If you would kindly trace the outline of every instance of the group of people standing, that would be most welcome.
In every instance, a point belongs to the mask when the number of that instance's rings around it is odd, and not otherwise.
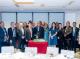
[[[7,47],[7,45],[12,46],[14,46],[15,50],[16,50],[16,49],[21,51],[24,52],[25,48],[25,46],[28,46],[28,41],[31,40],[40,38],[44,39],[44,29],[41,25],[41,21],[37,23],[36,24],[31,21],[27,22],[29,23],[23,22],[17,23],[13,22],[12,21],[10,25],[11,25],[6,31],[5,25],[3,21],[0,21],[0,53],[1,51],[1,47],[6,45]]]
[[[27,22],[23,22],[17,23],[11,22],[11,26],[7,31],[4,25],[4,23],[2,20],[0,23],[0,53],[1,51],[1,47],[4,46],[5,43],[9,43],[7,44],[10,45],[14,46],[14,48],[22,51],[23,53],[26,45],[27,47],[28,45],[28,41],[30,40],[39,39],[43,39],[47,41],[50,47],[51,46],[55,46],[59,47],[59,53],[61,53],[61,49],[63,49],[74,50],[76,53],[76,47],[79,47],[80,49],[79,43],[78,45],[79,39],[78,41],[79,38],[80,26],[80,24],[78,29],[76,26],[76,22],[73,22],[73,27],[70,26],[70,22],[68,21],[66,22],[66,26],[64,26],[60,23],[56,22],[52,22],[51,27],[49,27],[49,25],[45,22],[40,21],[36,23],[35,23],[31,21],[30,20],[27,24]]]
[[[75,50],[73,51],[76,52],[76,48],[80,48],[79,43],[78,44],[80,37],[79,39],[80,26],[80,24],[78,29],[76,26],[76,22],[73,22],[73,27],[70,26],[70,22],[68,20],[66,23],[66,26],[63,27],[61,23],[58,23],[58,26],[56,28],[57,23],[53,22],[52,25],[51,30],[50,28],[51,33],[50,38],[50,44],[55,46],[58,45],[59,49],[59,53],[61,53],[61,49],[71,50]]]

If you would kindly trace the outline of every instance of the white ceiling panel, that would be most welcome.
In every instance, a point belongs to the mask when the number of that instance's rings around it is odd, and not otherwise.
[[[12,0],[0,0],[0,12],[4,11],[7,12],[7,11],[9,12],[13,12],[22,11],[22,12],[26,11],[24,12],[29,11],[51,11],[49,10],[53,11],[51,10],[56,11],[57,10],[58,11],[62,10],[61,11],[71,10],[75,11],[73,10],[80,10],[79,6],[80,8],[80,0],[34,0],[34,3],[32,4],[17,4]]]

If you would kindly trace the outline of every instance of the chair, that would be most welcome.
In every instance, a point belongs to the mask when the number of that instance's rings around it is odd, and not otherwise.
[[[49,54],[58,55],[58,48],[54,47],[47,47],[47,54]]]
[[[61,54],[66,55],[68,54],[68,50],[63,50],[62,48],[61,53]]]
[[[14,53],[14,47],[12,46],[3,46],[1,49],[1,53]]]
[[[61,50],[61,54],[62,54],[68,57],[73,58],[75,53],[73,52],[75,51],[65,50]]]
[[[37,48],[35,47],[26,47],[25,49],[25,53],[30,54],[37,54]]]

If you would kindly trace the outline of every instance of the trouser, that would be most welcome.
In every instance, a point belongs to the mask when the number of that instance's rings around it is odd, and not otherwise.
[[[16,37],[13,37],[12,40],[12,46],[14,46],[14,48],[17,48],[16,41],[17,43]]]
[[[64,42],[64,49],[67,50],[71,50],[71,39],[65,39]]]
[[[3,41],[0,41],[0,52],[1,54],[1,49],[3,45]]]
[[[10,46],[14,46],[14,48],[17,48],[17,44],[16,46],[17,41],[16,37],[11,37],[13,38],[9,38],[8,42]],[[11,39],[12,41],[13,42],[10,41]]]
[[[18,48],[23,52],[25,51],[25,47],[26,43],[25,39],[21,39],[23,40],[19,40],[18,44]]]
[[[58,53],[61,53],[61,49],[63,49],[63,41],[60,39],[58,39],[58,45],[59,49]]]
[[[1,52],[1,47],[2,47],[0,42],[0,54]]]
[[[80,49],[80,44],[79,46],[79,51]]]
[[[75,53],[76,51],[77,43],[77,39],[74,37],[72,37],[71,43],[72,41],[71,46],[72,44],[72,51],[73,49]]]

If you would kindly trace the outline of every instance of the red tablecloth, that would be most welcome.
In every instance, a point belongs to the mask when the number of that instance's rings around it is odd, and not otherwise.
[[[29,47],[37,47],[37,53],[39,53],[46,54],[48,43],[49,42],[33,42],[31,39],[28,44]]]

